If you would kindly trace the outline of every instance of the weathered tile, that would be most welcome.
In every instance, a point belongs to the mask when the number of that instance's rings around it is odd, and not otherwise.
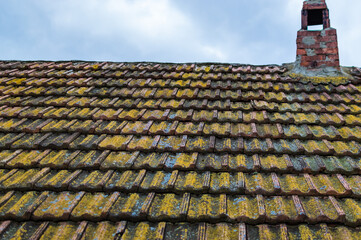
[[[145,211],[149,210],[149,206],[152,202],[146,202],[147,199],[150,194],[148,195],[144,194],[133,193],[129,194],[120,194],[118,198],[109,211],[109,217],[112,219],[135,219],[133,220],[139,219],[144,216],[147,212]],[[151,200],[153,199],[148,199]]]
[[[130,141],[132,140],[133,136],[131,135],[107,135],[104,139],[103,141],[102,141],[98,144],[99,148],[103,149],[118,150],[125,150]]]
[[[270,222],[275,223],[287,221],[294,221],[298,220],[298,213],[292,198],[290,197],[286,197],[276,196],[274,197],[269,197],[265,198],[264,202],[265,206],[266,219]]]
[[[122,234],[122,239],[127,240],[133,240],[137,239],[141,240],[154,239],[163,239],[163,235],[166,225],[164,222],[156,223],[144,222],[140,222],[138,223],[128,223],[127,227],[123,235]]]
[[[190,221],[204,221],[206,220],[210,221],[219,220],[226,215],[227,207],[227,201],[225,195],[212,195],[204,194],[199,196],[195,195],[192,195],[189,203],[189,207],[187,215],[187,219]]]
[[[332,146],[334,150],[337,155],[359,155],[360,153],[361,146],[356,142],[354,141],[349,142],[333,141],[335,142],[331,142],[331,146]]]
[[[7,162],[6,166],[9,167],[13,168],[20,167],[28,167],[26,168],[35,167],[38,163],[38,162],[48,154],[51,152],[49,151],[34,150],[30,151],[24,151],[19,154]]]
[[[85,229],[83,233],[82,231],[82,238],[87,239],[114,239],[122,233],[123,224],[125,227],[125,222],[116,223],[107,221],[103,222],[101,222],[95,223],[87,222],[86,228]],[[79,236],[81,235],[80,233]]]
[[[142,183],[144,178],[146,174],[146,170],[134,171],[129,170],[123,172],[115,171],[111,176],[104,186],[104,189],[108,190],[117,191],[133,191],[137,190],[140,184]]]
[[[135,151],[142,150],[150,151],[154,149],[155,149],[160,138],[156,136],[157,137],[147,136],[134,136],[131,140],[127,146],[127,150],[137,150]]]
[[[148,132],[152,135],[174,135],[178,126],[179,122],[177,121],[171,122],[164,121],[160,122],[154,122],[150,128]]]
[[[68,220],[72,211],[79,202],[83,197],[85,193],[83,192],[74,193],[68,192],[63,192],[59,193],[53,192],[49,194],[49,195],[34,212],[32,216],[33,220]]]
[[[41,160],[40,159],[39,166],[43,167],[58,168],[64,168],[74,159],[77,154],[79,154],[79,151],[74,151],[66,150],[54,151],[55,150],[52,151],[42,159]]]
[[[98,193],[91,194],[93,193],[86,193],[79,202],[76,206],[71,213],[71,219],[75,220],[79,219],[100,220],[105,219],[109,213],[110,208],[113,206],[114,202],[118,199],[119,195],[118,191],[112,194]]]
[[[184,201],[184,197],[180,195],[170,194],[156,194],[156,195],[149,209],[149,219],[152,220],[156,221],[160,221],[179,220],[185,217],[185,212],[182,206],[182,205]]]
[[[264,199],[259,196],[255,197],[255,196],[232,195],[227,197],[227,215],[231,220],[239,222],[247,222],[252,223],[257,222],[265,216],[265,207],[260,198]]]
[[[157,147],[158,150],[165,151],[179,151],[184,149],[184,146],[182,146],[183,137],[179,136],[162,136],[159,141]]]
[[[174,154],[169,154],[165,163],[165,167],[170,169],[174,169],[185,170],[195,169],[198,157],[198,153],[191,153],[193,154],[185,153],[176,153]]]
[[[260,166],[259,157],[255,155],[254,156],[250,156],[242,154],[237,154],[233,155],[229,155],[228,165],[230,169],[240,171],[250,171],[255,170],[260,168]]]
[[[339,220],[340,217],[338,212],[334,205],[329,198],[309,197],[307,198],[301,198],[301,201],[306,215],[308,220],[308,222],[315,223],[313,222],[328,221],[335,221]]]
[[[268,194],[268,195],[274,192],[275,191],[275,187],[272,178],[271,174],[253,173],[251,174],[245,174],[245,189],[246,193],[253,194]]]
[[[240,194],[238,193],[244,192],[244,176],[243,172],[235,173],[222,172],[216,173],[215,172],[211,174],[210,189],[209,188],[210,193],[235,193]]]
[[[199,173],[192,171],[189,171],[185,172],[179,172],[178,175],[175,185],[175,190],[178,191],[185,192],[185,191],[189,192],[193,192],[197,193],[204,192],[208,191],[210,183],[210,176],[211,178],[210,172],[205,172]]]
[[[47,226],[46,222],[45,224],[40,222],[14,222],[16,221],[10,222],[9,220],[9,226],[5,228],[2,234],[0,232],[0,237],[3,239],[30,239],[36,234],[39,229],[42,229],[47,227]]]
[[[166,232],[165,230],[164,239],[167,240],[178,239],[182,240],[191,239],[196,239],[198,235],[199,231],[198,230],[198,224],[182,223],[177,223],[173,224],[171,223],[167,223]]]
[[[17,192],[7,201],[1,205],[0,210],[0,219],[7,219],[7,220],[11,219],[20,221],[29,220],[31,215],[35,208],[39,206],[41,202],[45,199],[48,193],[46,192],[41,193],[39,192],[35,192],[31,191],[25,193]]]
[[[152,126],[153,122],[152,121],[146,122],[140,121],[136,121],[134,122],[128,122],[127,125],[124,126],[121,131],[122,134],[146,134],[151,126]]]
[[[226,160],[227,161],[228,160],[228,156],[227,155],[211,154],[199,154],[196,166],[197,170],[220,170],[224,168],[228,163],[229,162],[222,163]]]
[[[102,121],[99,125],[98,124],[94,130],[95,135],[96,134],[119,134],[124,126],[127,124],[127,121]]]
[[[13,142],[11,146],[13,148],[17,149],[21,148],[26,149],[33,149],[38,147],[40,143],[46,139],[50,135],[48,134],[44,134],[36,133],[34,134],[27,134],[23,135],[20,139],[14,142],[17,138],[21,136],[21,135],[16,136],[12,134],[8,134],[3,137],[2,138],[0,134],[0,143],[7,145],[7,142]],[[12,137],[13,140],[7,139],[11,137]]]
[[[45,168],[43,169],[36,169],[24,170],[20,169],[16,171],[13,175],[5,180],[4,178],[0,184],[0,188],[8,190],[13,189],[19,189],[19,190],[32,188],[33,184],[48,173],[50,170],[49,168]]]
[[[164,165],[166,160],[167,160],[168,154],[166,153],[158,153],[155,152],[151,153],[140,153],[135,160],[133,167],[137,169],[143,169],[141,168],[152,169],[158,169],[163,168]]]
[[[70,182],[72,182],[81,172],[81,170],[74,171],[62,170],[55,170],[51,171],[38,181],[34,185],[36,189],[42,190],[46,189],[47,190],[66,190],[68,187]]]
[[[263,171],[271,171],[284,172],[292,170],[293,166],[289,156],[287,155],[280,155],[282,156],[274,155],[262,155],[260,156],[259,157],[260,165]]]
[[[76,178],[70,182],[69,186],[69,190],[78,191],[84,190],[89,191],[102,191],[105,184],[109,179],[112,176],[113,172],[112,170],[106,172],[96,170],[94,171],[83,171],[79,174],[78,174]]]
[[[42,240],[54,238],[63,239],[70,239],[76,236],[76,232],[80,224],[79,223],[71,222],[61,222],[59,223],[55,222],[51,222],[42,235],[40,239]]]
[[[175,129],[175,134],[180,135],[199,135],[201,134],[204,127],[204,123],[190,122],[180,122],[177,126],[176,131]]]
[[[102,161],[101,166],[102,169],[129,169],[133,164],[139,154],[139,152],[128,152],[123,151],[119,152],[112,152]]]
[[[215,140],[214,138],[212,141],[213,135],[212,137],[205,138],[207,137],[190,137],[187,139],[186,148],[189,151],[195,151],[206,152],[210,151],[214,148]]]

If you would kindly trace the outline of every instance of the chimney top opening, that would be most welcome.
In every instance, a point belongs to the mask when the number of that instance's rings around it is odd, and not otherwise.
[[[321,25],[323,25],[323,10],[321,9],[315,9],[313,10],[308,10],[308,26]]]

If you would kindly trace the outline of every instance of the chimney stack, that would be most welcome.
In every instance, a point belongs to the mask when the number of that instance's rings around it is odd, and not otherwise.
[[[339,70],[340,68],[338,46],[336,29],[330,27],[329,12],[325,0],[308,0],[303,2],[302,17],[302,28],[298,31],[297,38],[297,62],[301,66],[311,70],[326,67],[332,67]],[[314,26],[316,25],[322,25],[323,30],[309,30],[309,26]]]

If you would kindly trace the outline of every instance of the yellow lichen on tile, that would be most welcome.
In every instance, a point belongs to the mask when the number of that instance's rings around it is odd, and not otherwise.
[[[346,76],[330,76],[324,77],[318,76],[310,77],[298,74],[292,73],[288,75],[290,76],[290,77],[295,79],[299,79],[303,82],[310,82],[314,84],[330,84],[330,83],[334,85],[341,85],[345,84],[349,82],[349,78]]]
[[[287,193],[291,194],[294,193],[302,194],[306,194],[308,193],[310,189],[308,184],[304,177],[299,175],[287,174],[285,174],[279,178],[280,185],[282,190]]]
[[[139,240],[143,240],[154,239],[155,235],[155,229],[150,227],[149,223],[145,222],[139,222],[137,225],[136,229],[134,231],[136,232],[129,232],[128,229],[125,231],[122,237],[122,240],[135,240],[135,239]]]
[[[91,223],[88,223],[88,225],[83,236],[85,240],[86,239],[114,239],[115,235],[117,232],[117,224],[112,222],[107,221],[105,222],[101,222],[96,224],[96,227],[92,229],[91,227]]]
[[[308,140],[310,141],[304,141],[302,144],[306,151],[306,152],[311,153],[321,152],[322,153],[327,153],[329,152],[329,148],[327,146],[324,142],[320,141]]]
[[[217,216],[219,213],[219,197],[212,196],[207,194],[204,194],[199,196],[191,198],[187,218],[194,219],[211,218]]]
[[[239,229],[237,228],[237,224],[236,226],[225,223],[219,223],[217,224],[211,224],[207,225],[207,240],[226,240],[239,239]]]
[[[298,114],[294,114],[294,119],[296,123],[316,123],[317,119],[318,119],[316,114],[312,113],[311,114],[297,113]]]
[[[87,215],[94,217],[98,217],[102,214],[104,205],[106,204],[110,197],[108,194],[102,193],[94,193],[96,194],[87,193],[81,200],[77,206],[76,206],[72,212],[72,216],[78,218],[80,218]]]
[[[46,240],[55,238],[61,240],[71,239],[74,235],[75,234],[78,227],[78,224],[76,223],[68,222],[65,222],[61,223],[52,223],[47,227],[45,231],[41,236],[40,240]]]
[[[151,149],[152,144],[154,141],[154,137],[148,136],[142,136],[140,137],[134,137],[130,143],[129,143],[127,147],[130,149]]]
[[[246,191],[250,192],[251,193],[272,193],[274,190],[273,182],[271,177],[267,174],[257,173],[253,174],[249,174],[245,175],[245,179]]]
[[[38,150],[32,150],[34,151],[29,151],[23,152],[17,156],[9,162],[8,161],[8,166],[14,166],[18,165],[27,166],[31,166],[37,162],[34,162],[35,159],[43,152]]]
[[[266,155],[264,156],[260,156],[260,162],[263,169],[269,169],[276,168],[280,170],[285,170],[287,169],[287,165],[285,160],[285,156],[277,157],[279,156],[273,155]]]
[[[248,165],[248,162],[246,158],[246,155],[242,154],[236,154],[238,155],[234,155],[230,156],[230,164],[229,164],[232,169],[247,169]]]
[[[181,202],[179,198],[177,199],[176,195],[174,194],[162,194],[156,196],[149,211],[152,216],[163,218],[167,218],[176,217],[178,216],[180,211],[179,207]]]
[[[227,198],[227,215],[232,219],[239,221],[255,220],[259,218],[258,203],[256,197],[248,196],[231,196]]]
[[[361,124],[361,119],[360,115],[353,115],[347,114],[349,115],[345,115],[343,116],[347,124],[351,125],[356,124]]]
[[[10,188],[15,187],[15,188],[19,187],[23,187],[29,184],[29,180],[33,178],[40,170],[38,169],[32,169],[28,170],[19,170],[13,175],[9,178],[0,184],[5,188]]]
[[[61,219],[61,218],[69,216],[70,212],[70,207],[80,200],[81,199],[83,195],[82,193],[77,193],[63,192],[59,194],[57,193],[53,193],[49,194],[48,198],[34,211],[33,216],[38,219],[44,217],[44,216],[48,217],[50,216],[55,219]]]
[[[113,136],[107,136],[99,145],[100,148],[107,148],[111,147],[112,148],[121,149],[126,141],[128,141],[128,139],[132,136],[120,135],[115,135]]]
[[[127,167],[127,163],[131,158],[133,155],[133,153],[131,152],[127,152],[124,151],[120,152],[111,152],[102,163],[101,167],[102,166],[104,168],[111,168],[115,167],[122,168]]]
[[[344,154],[346,153],[357,154],[360,152],[359,148],[356,144],[355,142],[349,142],[335,141],[331,143],[334,149],[337,154]]]
[[[350,198],[349,198],[339,201],[341,205],[341,206],[345,211],[346,216],[346,220],[351,223],[355,224],[361,220],[361,207],[359,203],[355,200]]]
[[[175,158],[176,158],[176,160],[174,166],[178,167],[179,168],[189,168],[193,166],[196,161],[195,161],[196,156],[195,156],[192,154],[182,153],[178,153]]]
[[[223,173],[212,173],[211,176],[211,181],[210,185],[214,190],[218,189],[223,190],[228,190],[233,182],[231,182],[231,178],[230,174],[226,172],[221,172]]]

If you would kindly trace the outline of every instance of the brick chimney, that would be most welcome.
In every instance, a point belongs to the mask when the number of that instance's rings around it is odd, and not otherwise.
[[[327,6],[325,0],[309,0],[303,2],[302,17],[302,29],[298,31],[297,38],[297,61],[301,66],[309,69],[313,69],[325,67],[332,67],[340,70],[337,36],[336,29],[330,27],[329,11]],[[316,25],[323,25],[323,30],[308,30],[309,26],[313,26]]]

